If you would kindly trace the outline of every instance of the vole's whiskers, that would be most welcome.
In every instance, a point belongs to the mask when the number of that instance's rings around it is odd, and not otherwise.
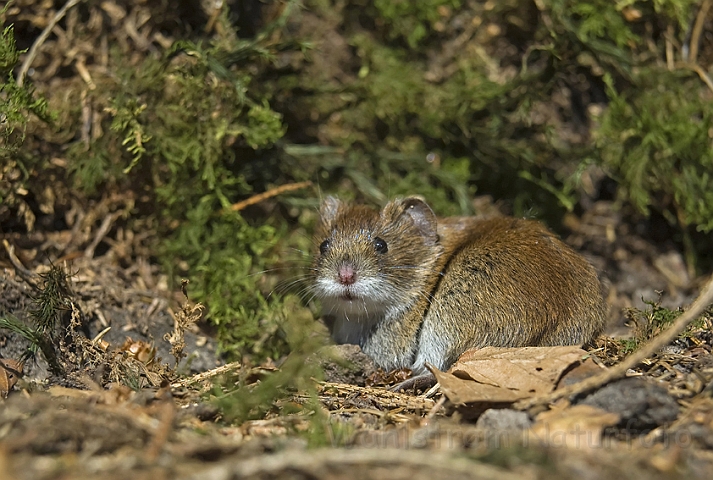
[[[282,294],[295,292],[297,286],[301,292],[302,286],[310,283],[309,279],[313,274],[313,270],[309,253],[305,250],[288,245],[283,245],[279,248],[278,255],[278,261],[263,270],[257,271],[250,274],[251,277],[260,275],[265,277],[265,284],[270,290],[266,295],[266,299],[271,299],[274,294]],[[296,293],[302,298],[303,293]]]
[[[310,259],[311,257],[310,253],[307,251],[294,247],[288,247],[287,250],[299,253],[302,257],[306,259]]]
[[[312,298],[314,296],[311,285],[308,283],[302,283],[302,280],[292,282],[293,285],[297,284],[301,287],[292,293],[296,294],[304,303],[310,303],[306,299],[307,295],[312,294]]]
[[[309,280],[310,276],[309,274],[304,274],[279,281],[266,297],[269,298],[275,293],[282,294],[287,293],[292,291],[295,286],[303,287],[303,285],[307,285]]]
[[[247,277],[252,277],[260,275],[275,273],[296,270],[301,270],[310,268],[308,267],[282,266],[279,267],[275,266],[277,267],[273,267],[258,271],[248,274]]]

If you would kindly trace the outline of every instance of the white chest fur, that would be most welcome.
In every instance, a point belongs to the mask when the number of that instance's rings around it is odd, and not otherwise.
[[[333,319],[332,336],[335,342],[339,344],[349,343],[363,346],[366,339],[374,327],[385,318],[385,312],[383,304],[364,299],[355,299],[349,300],[331,297],[323,300],[323,314],[327,315]]]

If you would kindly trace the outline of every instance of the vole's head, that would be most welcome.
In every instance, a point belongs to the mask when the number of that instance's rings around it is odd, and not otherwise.
[[[419,296],[428,276],[435,274],[432,269],[442,250],[438,238],[436,217],[428,205],[418,196],[392,200],[379,212],[364,206],[346,204],[333,197],[326,197],[323,202],[320,211],[320,222],[315,235],[315,254],[313,266],[315,274],[315,293],[325,301],[325,307],[342,311],[337,313],[374,316],[395,305],[405,306]]]

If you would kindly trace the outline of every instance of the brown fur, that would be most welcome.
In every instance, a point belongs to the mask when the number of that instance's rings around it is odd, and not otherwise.
[[[473,217],[455,217],[437,220],[430,207],[418,197],[392,200],[379,212],[364,207],[344,204],[333,198],[326,199],[321,210],[321,221],[315,236],[317,246],[329,239],[327,251],[314,255],[315,291],[330,309],[323,314],[337,342],[356,343],[383,368],[409,367],[422,374],[425,361],[445,370],[468,348],[483,346],[534,346],[579,344],[590,342],[605,326],[605,306],[595,268],[538,222],[507,217],[480,219]],[[357,273],[354,286],[345,287],[338,282],[337,271],[346,263]],[[382,239],[388,246],[387,253],[378,253],[374,239]],[[349,291],[348,300],[336,300],[342,291]]]

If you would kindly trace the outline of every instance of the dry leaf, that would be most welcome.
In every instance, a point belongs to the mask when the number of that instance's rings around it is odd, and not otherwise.
[[[588,353],[577,346],[557,346],[555,347],[535,347],[513,348],[487,347],[466,351],[447,373],[432,369],[441,387],[441,391],[455,404],[482,402],[493,403],[511,403],[523,398],[544,394],[553,390],[562,374],[568,367],[584,358]]]
[[[152,343],[146,342],[141,340],[135,341],[129,337],[127,337],[123,345],[119,347],[119,351],[127,353],[131,357],[146,365],[151,365],[156,359],[156,349]]]
[[[602,446],[601,438],[604,427],[616,425],[620,420],[620,416],[589,405],[576,405],[576,406],[545,411],[536,417],[536,423],[529,429],[530,439],[555,447],[565,446],[571,448],[590,448]]]
[[[630,6],[628,6],[623,8],[621,12],[627,22],[634,22],[639,20],[643,17],[641,10],[635,8]]]
[[[10,390],[12,389],[23,372],[23,363],[10,359],[4,359],[0,358],[0,396],[5,399],[8,395]]]
[[[605,369],[601,366],[595,363],[592,359],[588,357],[583,361],[569,369],[562,375],[557,384],[557,388],[562,388],[582,381],[600,373]]]

